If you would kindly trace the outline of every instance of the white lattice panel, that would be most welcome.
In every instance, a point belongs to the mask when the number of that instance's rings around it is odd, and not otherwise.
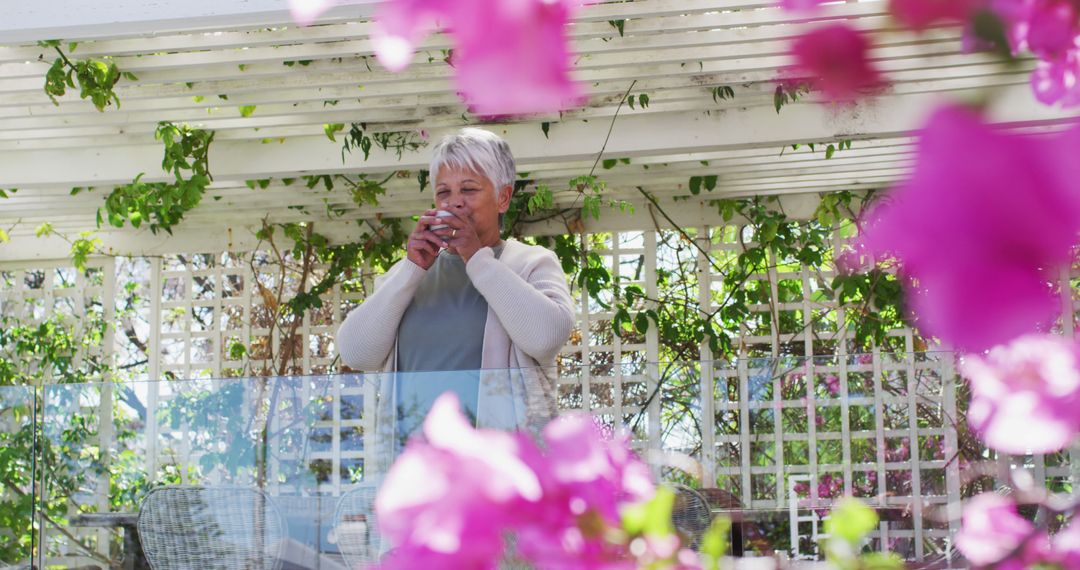
[[[81,369],[90,358],[99,359],[104,364],[111,362],[114,333],[112,325],[115,313],[115,264],[113,258],[95,258],[88,261],[84,271],[77,270],[69,260],[46,262],[0,264],[0,315],[12,318],[22,326],[38,325],[50,319],[57,319],[61,326],[70,326],[74,343],[72,369]],[[99,428],[95,436],[91,436],[90,443],[102,450],[99,465],[110,466],[114,435],[112,396],[111,388],[106,388],[110,395],[108,400],[97,399],[81,402],[81,412],[97,418]],[[107,474],[89,478],[87,489],[72,500],[104,510],[108,509],[108,494],[91,492],[91,488],[108,489],[109,483]],[[110,533],[104,530],[92,531],[79,532],[80,537],[99,553],[108,554]],[[77,566],[89,562],[79,550],[59,545],[61,563]],[[105,380],[93,366],[86,368],[88,380]],[[45,369],[42,380],[48,385],[56,380],[49,369]],[[100,336],[100,343],[88,340]],[[73,502],[70,506],[73,513],[76,507]]]

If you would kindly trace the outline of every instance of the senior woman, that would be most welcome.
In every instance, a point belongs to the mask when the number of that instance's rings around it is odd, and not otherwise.
[[[468,128],[442,139],[433,150],[430,169],[436,208],[424,211],[408,240],[407,255],[376,282],[375,292],[348,316],[338,331],[337,344],[343,363],[353,369],[395,371],[380,383],[379,430],[386,437],[388,414],[397,419],[394,440],[414,429],[438,393],[453,390],[479,427],[537,429],[555,414],[554,357],[567,340],[574,322],[573,302],[560,263],[550,250],[500,238],[500,221],[510,204],[516,169],[508,144],[496,135],[485,130]]]

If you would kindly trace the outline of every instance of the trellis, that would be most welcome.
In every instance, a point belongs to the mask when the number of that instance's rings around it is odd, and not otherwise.
[[[560,358],[559,402],[566,409],[587,409],[611,424],[640,421],[636,433],[640,450],[667,448],[690,452],[701,465],[701,484],[729,490],[745,505],[763,512],[791,507],[810,513],[827,505],[832,497],[818,495],[824,476],[838,482],[844,494],[852,493],[883,508],[907,508],[911,519],[900,527],[886,522],[875,535],[875,546],[893,548],[915,558],[949,550],[960,489],[959,464],[949,459],[957,448],[956,433],[949,422],[956,419],[953,357],[946,353],[921,353],[911,330],[897,330],[906,352],[856,354],[842,325],[845,307],[813,293],[833,277],[828,271],[776,271],[754,276],[763,295],[751,308],[764,316],[747,321],[737,344],[744,348],[735,362],[714,362],[703,346],[700,361],[673,371],[661,363],[656,330],[623,338],[612,331],[611,314],[584,291],[577,290],[579,324]],[[150,342],[152,377],[206,380],[146,385],[148,409],[162,409],[171,397],[199,386],[222,386],[213,379],[244,374],[244,368],[224,356],[224,347],[231,337],[257,340],[269,331],[256,325],[262,300],[254,288],[253,268],[234,253],[174,255],[150,260],[151,298],[149,321],[157,339]],[[315,381],[295,391],[302,401],[325,397],[331,403],[310,425],[309,437],[324,443],[303,458],[326,464],[318,469],[328,474],[318,487],[334,494],[350,486],[350,470],[361,466],[365,456],[356,432],[368,433],[374,384],[340,385]],[[85,274],[58,262],[18,268],[6,263],[0,308],[30,317],[42,317],[61,299],[90,299],[111,312],[108,289],[115,288],[111,259],[94,260]],[[656,266],[672,262],[661,230],[600,232],[583,238],[614,273],[656,295]],[[322,373],[334,362],[325,341],[352,305],[363,300],[361,287],[335,291],[326,311],[312,311],[298,330],[304,351],[295,373]],[[185,445],[182,430],[164,439],[157,422],[150,422],[145,431],[147,473],[157,473],[168,445],[178,463],[197,462],[201,450]],[[718,260],[742,247],[737,237],[743,226],[724,224],[683,229]],[[1075,481],[1075,462],[1063,455],[1008,460],[1049,482]],[[700,410],[688,423],[652,393],[667,390],[657,380],[690,385]],[[722,277],[698,250],[687,259],[698,268],[698,298],[707,310],[724,297],[717,284]],[[1063,281],[1063,308],[1077,306],[1077,293],[1071,282]],[[94,407],[105,427],[112,408],[100,394]],[[790,477],[807,477],[809,488],[792,498]],[[286,483],[275,490],[289,494],[306,490]],[[754,464],[752,457],[771,454],[770,464]],[[184,351],[171,353],[169,341],[179,341]],[[797,319],[781,319],[784,311],[797,312]],[[1071,334],[1071,323],[1061,322],[1062,334]],[[250,352],[254,367],[261,365],[257,351]],[[74,286],[63,287],[64,279],[77,276]],[[215,348],[204,351],[200,339]],[[715,418],[712,430],[704,418]]]
[[[145,384],[147,408],[157,410],[188,388],[223,386],[216,378],[241,376],[269,366],[268,351],[286,341],[266,322],[267,299],[255,284],[276,285],[263,257],[250,264],[243,256],[263,246],[254,235],[262,223],[314,222],[334,240],[350,239],[357,220],[413,215],[431,200],[417,189],[416,172],[425,166],[427,153],[345,155],[323,135],[323,124],[365,121],[374,132],[429,131],[433,138],[469,122],[448,83],[452,71],[442,57],[448,38],[433,36],[410,71],[394,76],[373,65],[368,43],[371,1],[350,2],[312,28],[295,28],[272,0],[189,2],[167,7],[123,0],[88,13],[46,2],[17,5],[0,26],[0,95],[0,187],[21,189],[0,202],[0,229],[9,230],[13,242],[0,245],[0,312],[37,320],[57,309],[78,317],[92,299],[111,322],[116,255],[145,255],[149,269],[149,379],[197,379],[190,382]],[[574,73],[590,90],[590,105],[561,114],[487,125],[510,141],[528,189],[551,187],[556,208],[578,209],[580,197],[565,181],[596,169],[600,159],[625,159],[596,172],[608,185],[607,196],[636,203],[635,214],[605,212],[601,220],[579,219],[583,238],[609,269],[656,297],[656,269],[669,261],[663,235],[677,225],[717,260],[737,253],[743,228],[720,220],[707,197],[689,195],[690,176],[719,176],[711,197],[783,194],[805,218],[812,193],[886,187],[903,176],[911,165],[911,131],[943,94],[964,98],[990,88],[989,116],[1009,129],[1056,129],[1069,114],[1034,104],[1028,85],[1029,62],[1004,71],[982,55],[962,54],[959,30],[937,29],[915,37],[893,30],[882,1],[832,3],[823,17],[793,16],[762,0],[639,0],[590,6],[569,31],[580,55]],[[956,416],[952,359],[930,352],[907,330],[892,331],[906,353],[857,355],[844,325],[846,308],[817,294],[833,275],[788,267],[759,275],[747,284],[759,299],[738,338],[740,358],[720,363],[703,346],[697,363],[665,368],[655,326],[643,334],[614,335],[611,312],[585,292],[578,292],[578,328],[560,356],[559,400],[565,409],[586,409],[610,424],[634,422],[638,448],[667,446],[694,455],[703,485],[731,489],[744,505],[765,510],[794,505],[804,514],[828,501],[817,492],[825,474],[879,506],[911,506],[909,528],[882,527],[874,538],[882,548],[897,537],[912,557],[947,548],[960,490],[956,462],[945,461],[958,442],[946,419]],[[146,172],[146,180],[163,180],[152,129],[162,119],[198,124],[218,132],[211,155],[215,180],[204,201],[171,235],[101,229],[102,247],[86,275],[66,261],[73,236],[90,228],[107,188]],[[810,20],[854,20],[880,45],[872,55],[896,82],[882,97],[848,108],[820,108],[801,100],[774,111],[773,80],[786,59],[787,42]],[[66,97],[56,109],[41,92],[43,51],[34,39],[80,40],[77,56],[111,56],[140,79],[118,85],[123,108],[99,113],[87,103]],[[295,388],[299,398],[329,397],[332,404],[310,424],[327,448],[311,452],[329,478],[318,483],[334,494],[348,487],[348,470],[366,457],[353,442],[357,428],[368,434],[370,387],[333,385],[328,394],[308,385]],[[299,364],[285,373],[325,374],[334,368],[333,331],[371,283],[359,278],[333,288],[324,308],[302,315]],[[395,171],[379,206],[358,206],[346,195],[286,182],[304,174],[345,173],[382,177]],[[1005,460],[1052,484],[1080,480],[1080,451]],[[144,435],[147,469],[153,478],[167,452],[197,461],[199,449],[184,448],[185,436],[149,421]],[[697,253],[697,300],[704,311],[723,301],[722,275]],[[1061,333],[1071,336],[1080,310],[1080,286],[1063,275]],[[789,145],[854,140],[852,147],[827,159],[805,146],[794,152]],[[101,441],[110,441],[112,399],[107,395],[90,398],[102,424]],[[676,410],[653,394],[696,398],[698,410]],[[619,106],[627,90],[652,96],[648,108]],[[807,477],[807,496],[792,504],[789,477]],[[645,193],[674,220],[657,229]],[[549,223],[526,227],[529,235],[563,233],[567,228]],[[890,474],[912,472],[903,489],[889,488]],[[932,520],[936,507],[949,504],[948,523]],[[711,96],[717,87],[734,87],[735,100]],[[231,112],[240,105],[258,107],[250,118]],[[752,456],[772,453],[772,464],[752,465]],[[239,341],[247,355],[236,359],[230,349]],[[33,237],[45,221],[56,231]],[[147,37],[147,21],[163,27]],[[73,186],[99,189],[71,194]]]

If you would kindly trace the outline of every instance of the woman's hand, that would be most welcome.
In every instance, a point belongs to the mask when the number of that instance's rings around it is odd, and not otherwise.
[[[460,255],[466,263],[483,245],[473,224],[469,219],[470,212],[466,209],[454,209],[446,210],[452,213],[452,217],[440,218],[441,222],[449,227],[437,231],[448,244],[447,250]]]
[[[407,247],[407,258],[415,264],[425,270],[430,268],[439,254],[439,250],[446,245],[444,239],[431,230],[429,226],[444,223],[442,219],[436,217],[436,210],[430,208],[421,215],[414,230],[409,236]]]

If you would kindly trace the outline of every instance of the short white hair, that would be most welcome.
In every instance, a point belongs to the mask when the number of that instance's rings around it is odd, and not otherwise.
[[[515,162],[508,144],[501,137],[487,130],[469,127],[461,129],[458,133],[444,136],[434,148],[429,168],[431,181],[436,181],[440,169],[444,167],[470,169],[487,177],[493,184],[495,191],[507,186],[513,187],[516,174]]]

